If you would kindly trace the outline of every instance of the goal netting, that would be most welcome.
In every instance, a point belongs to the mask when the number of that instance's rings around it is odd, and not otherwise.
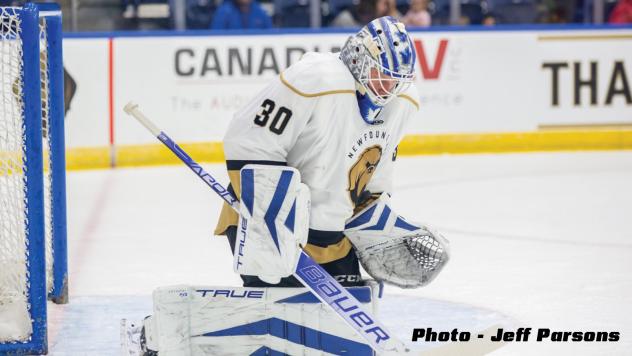
[[[63,127],[63,70],[61,58],[61,13],[55,4],[40,5],[27,4],[23,7],[0,7],[0,244],[0,352],[46,352],[46,299],[63,303],[67,302],[65,184],[65,169]]]

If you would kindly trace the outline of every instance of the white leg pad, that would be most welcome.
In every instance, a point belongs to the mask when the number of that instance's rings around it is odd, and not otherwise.
[[[146,321],[146,336],[149,348],[158,351],[160,356],[175,355],[264,355],[277,352],[293,355],[326,355],[337,354],[360,355],[373,355],[371,348],[327,306],[321,303],[305,288],[257,288],[198,286],[175,286],[158,288],[154,293],[154,315]],[[370,311],[376,315],[381,286],[371,281],[368,286],[348,288]]]

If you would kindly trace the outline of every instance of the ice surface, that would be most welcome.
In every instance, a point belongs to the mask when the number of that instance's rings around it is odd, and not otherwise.
[[[566,331],[620,331],[621,341],[614,343],[512,343],[496,351],[493,355],[629,355],[632,346],[632,152],[584,152],[489,155],[454,155],[399,158],[392,204],[401,216],[434,225],[451,241],[452,259],[442,274],[427,288],[407,291],[388,286],[380,315],[404,340],[409,340],[414,327],[450,331],[455,328],[473,332],[497,322],[507,327],[521,326]],[[68,176],[68,218],[71,303],[65,306],[49,305],[51,353],[55,355],[117,355],[119,348],[119,319],[124,318],[139,320],[151,311],[151,292],[155,287],[176,284],[239,285],[240,279],[232,273],[232,262],[227,240],[211,236],[222,201],[185,166],[166,167],[70,172]],[[227,182],[224,165],[204,165],[223,182]],[[417,349],[428,345],[416,344]]]

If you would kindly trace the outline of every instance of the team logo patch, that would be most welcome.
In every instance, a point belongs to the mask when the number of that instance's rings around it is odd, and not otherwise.
[[[379,145],[375,145],[366,149],[359,157],[358,161],[352,166],[349,172],[349,192],[351,200],[356,204],[361,194],[365,189],[376,169],[382,157],[382,149]]]

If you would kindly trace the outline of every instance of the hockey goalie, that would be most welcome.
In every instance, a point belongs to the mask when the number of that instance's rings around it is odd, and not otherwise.
[[[234,271],[242,276],[243,287],[179,286],[160,288],[154,292],[154,314],[138,326],[127,325],[122,339],[137,343],[131,335],[140,332],[141,353],[145,355],[322,355],[327,354],[372,355],[373,351],[352,329],[308,291],[294,275],[300,254],[304,251],[369,309],[375,313],[382,283],[410,289],[424,286],[435,278],[449,259],[448,241],[426,225],[409,221],[397,214],[389,200],[398,145],[409,122],[419,110],[418,96],[414,83],[416,53],[413,44],[403,24],[391,17],[382,17],[372,21],[347,40],[340,53],[307,53],[296,63],[284,71],[234,116],[224,138],[226,163],[231,183],[229,190],[241,201],[237,212],[225,203],[214,234],[227,236],[234,258]],[[361,276],[360,264],[372,279],[366,280]]]

